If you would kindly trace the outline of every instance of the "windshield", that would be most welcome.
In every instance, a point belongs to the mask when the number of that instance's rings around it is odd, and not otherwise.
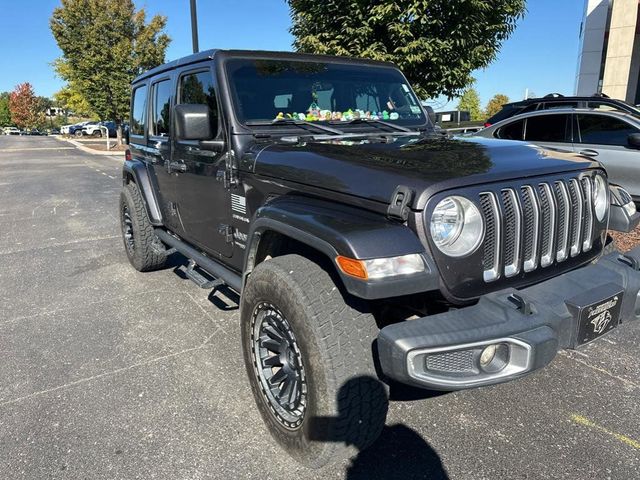
[[[417,99],[401,73],[393,68],[353,64],[259,59],[229,59],[226,65],[236,114],[240,122],[248,124],[287,119],[336,124],[357,120],[380,120],[406,126],[410,125],[417,126],[425,123],[426,119]]]

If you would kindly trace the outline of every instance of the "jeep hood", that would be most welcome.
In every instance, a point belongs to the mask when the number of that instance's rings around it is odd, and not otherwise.
[[[299,145],[273,144],[263,149],[256,155],[254,172],[259,175],[315,187],[385,203],[389,202],[397,185],[404,185],[414,190],[416,194],[412,205],[413,209],[422,209],[430,196],[437,192],[458,187],[591,168],[599,165],[588,158],[572,154],[546,151],[538,147],[521,142],[473,137],[451,139],[435,137],[399,137],[394,141],[387,143],[376,140],[337,140],[317,141]]]

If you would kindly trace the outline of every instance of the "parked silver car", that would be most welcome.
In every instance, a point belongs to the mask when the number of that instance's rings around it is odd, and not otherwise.
[[[640,117],[626,113],[591,109],[564,108],[530,112],[506,119],[480,131],[475,135],[484,137],[517,140],[523,140],[550,150],[561,152],[573,152],[594,158],[603,164],[612,182],[620,185],[630,192],[636,203],[640,203]]]

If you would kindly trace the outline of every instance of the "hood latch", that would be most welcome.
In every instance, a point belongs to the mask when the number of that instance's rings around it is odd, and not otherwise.
[[[403,221],[407,221],[410,211],[409,205],[413,199],[414,191],[408,187],[403,185],[398,185],[392,195],[390,204],[387,210],[387,217],[395,219],[399,219]]]

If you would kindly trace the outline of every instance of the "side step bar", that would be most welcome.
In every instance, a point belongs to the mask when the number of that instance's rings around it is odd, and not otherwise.
[[[181,240],[171,235],[164,230],[159,228],[155,228],[154,232],[162,242],[179,252],[194,262],[194,266],[196,265],[209,274],[234,290],[239,294],[242,289],[242,277],[238,273],[234,272],[216,261],[207,257],[192,247]]]

